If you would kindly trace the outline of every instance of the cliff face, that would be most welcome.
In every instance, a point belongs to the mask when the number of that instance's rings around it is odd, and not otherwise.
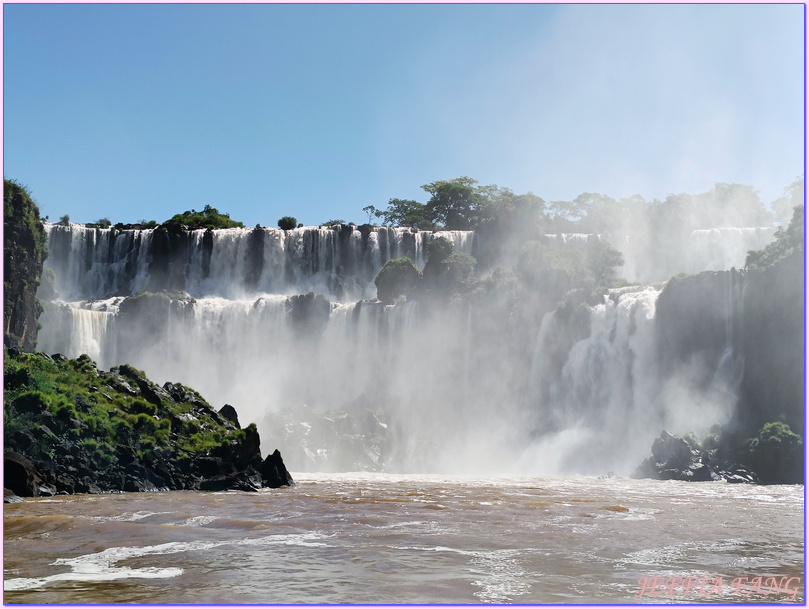
[[[10,180],[4,180],[4,340],[6,345],[30,352],[35,350],[37,335],[37,322],[41,309],[36,293],[41,279],[43,263],[47,249],[46,235],[36,205],[22,186]]]
[[[690,361],[694,375],[703,375],[702,382],[709,383],[722,370],[739,396],[734,416],[736,428],[747,437],[755,435],[766,422],[783,421],[798,433],[803,429],[804,380],[803,367],[804,308],[803,257],[797,252],[765,269],[712,272],[672,279],[661,294],[657,307],[657,320],[661,365],[664,370]]]
[[[739,405],[740,423],[745,427],[757,431],[765,422],[778,421],[786,423],[800,435],[804,427],[804,363],[805,307],[803,251],[800,251],[780,260],[767,269],[753,269],[749,271],[744,300],[744,333],[742,346],[745,364],[744,373],[741,383]]]

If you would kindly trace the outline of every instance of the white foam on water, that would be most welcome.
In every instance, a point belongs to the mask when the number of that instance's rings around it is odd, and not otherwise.
[[[260,538],[215,542],[194,541],[190,542],[173,542],[151,546],[135,547],[113,547],[99,552],[71,558],[58,558],[51,565],[64,565],[70,567],[71,571],[38,578],[13,578],[4,581],[4,591],[14,591],[38,589],[52,583],[77,581],[96,582],[132,579],[153,579],[178,577],[183,573],[184,569],[173,567],[163,568],[153,567],[133,568],[116,565],[120,562],[149,555],[161,555],[195,551],[201,551],[229,545],[281,545],[304,546],[326,546],[327,544],[315,541],[325,536],[315,533],[275,535]]]

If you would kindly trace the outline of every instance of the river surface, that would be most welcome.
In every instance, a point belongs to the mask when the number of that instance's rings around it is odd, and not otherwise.
[[[671,482],[614,478],[472,478],[420,475],[350,474],[297,474],[295,487],[251,493],[166,492],[162,493],[60,496],[4,505],[4,599],[6,603],[317,604],[626,603],[804,603],[804,487]]]

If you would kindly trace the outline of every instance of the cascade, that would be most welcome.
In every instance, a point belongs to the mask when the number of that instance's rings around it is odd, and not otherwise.
[[[335,300],[346,302],[375,297],[374,277],[389,259],[407,256],[420,268],[425,267],[424,251],[428,242],[440,236],[451,241],[458,252],[472,254],[475,234],[470,231],[414,232],[410,229],[377,227],[366,230],[353,226],[303,227],[288,231],[270,228],[241,228],[171,232],[158,229],[126,230],[90,228],[77,224],[64,225],[45,223],[50,253],[44,264],[56,275],[56,288],[62,300],[101,299],[116,295],[133,295],[142,291],[185,291],[197,298],[211,297],[238,298],[256,294],[293,294],[314,291]]]
[[[732,321],[721,338],[723,356],[706,359],[712,378],[691,374],[689,359],[666,366],[660,328],[659,287],[614,290],[600,305],[576,311],[528,314],[518,326],[499,310],[469,301],[430,309],[413,300],[389,306],[376,301],[373,280],[386,261],[406,255],[423,269],[425,246],[438,235],[450,239],[458,251],[473,254],[474,233],[460,231],[428,232],[397,228],[307,227],[286,231],[269,228],[182,231],[93,229],[49,224],[47,228],[51,254],[46,263],[55,273],[59,301],[46,302],[38,348],[74,357],[86,352],[104,368],[127,362],[159,382],[180,381],[200,391],[212,404],[235,404],[243,420],[256,422],[263,438],[279,448],[292,469],[330,471],[372,469],[407,472],[544,473],[630,473],[664,425],[673,432],[695,431],[694,419],[709,425],[730,417],[742,362],[733,346],[738,332]],[[741,283],[734,279],[725,293],[726,319],[737,320]],[[545,236],[560,247],[603,237],[572,234]]]
[[[776,230],[771,227],[724,227],[698,230],[692,231],[690,235],[690,260],[685,272],[693,273],[705,270],[723,270],[731,268],[744,268],[747,251],[762,249],[771,241]]]
[[[590,331],[588,336],[572,345],[559,371],[542,355],[558,351],[559,336],[552,331],[553,314],[546,315],[539,329],[531,379],[531,397],[539,401],[534,407],[539,438],[526,452],[525,462],[546,462],[555,472],[604,473],[605,469],[624,472],[635,464],[637,454],[649,448],[662,412],[655,402],[655,381],[658,377],[655,353],[655,304],[660,290],[650,288],[622,294],[614,300],[609,298],[590,310]]]

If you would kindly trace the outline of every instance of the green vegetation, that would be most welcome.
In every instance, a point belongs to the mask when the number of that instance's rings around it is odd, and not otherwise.
[[[291,216],[284,216],[278,220],[277,226],[282,230],[291,230],[295,229],[298,225],[297,219]]]
[[[480,189],[476,188],[477,180],[463,176],[452,180],[440,180],[421,186],[431,196],[426,205],[427,215],[432,222],[449,230],[473,230],[478,224],[479,212],[485,202],[485,198]]]
[[[401,296],[407,296],[416,286],[421,278],[421,274],[408,257],[389,260],[380,271],[375,279],[378,297],[382,302],[391,303]]]
[[[63,226],[68,226],[70,222],[70,218],[68,214],[64,214],[60,219],[58,223],[59,224]]]
[[[772,422],[764,424],[757,437],[749,439],[746,443],[749,451],[751,465],[763,484],[799,484],[803,482],[803,461],[804,457],[803,440],[801,436],[793,432],[787,424],[780,422]]]
[[[221,416],[194,391],[178,384],[171,387],[172,395],[148,381],[143,372],[126,365],[115,367],[108,373],[99,370],[86,354],[74,360],[63,358],[52,359],[42,354],[7,353],[4,359],[5,392],[4,435],[7,449],[16,450],[35,460],[50,460],[62,455],[76,453],[76,446],[91,451],[99,464],[116,462],[122,451],[148,462],[150,452],[157,450],[173,459],[187,459],[190,453],[206,453],[243,440],[245,432],[223,424]],[[178,401],[171,396],[181,395],[186,399]]]
[[[591,239],[586,242],[572,244],[562,248],[553,248],[536,241],[528,241],[521,251],[517,267],[517,273],[529,288],[545,290],[560,295],[574,289],[584,290],[588,295],[587,300],[593,304],[599,300],[599,296],[605,292],[606,288],[615,287],[624,282],[616,277],[616,271],[623,263],[622,254],[605,243]]]
[[[235,221],[230,218],[229,214],[221,212],[207,204],[201,212],[197,212],[196,210],[186,211],[181,214],[177,214],[163,224],[169,224],[184,225],[191,229],[240,228],[244,226],[241,222]]]
[[[364,211],[372,212],[377,218],[381,218],[385,225],[400,227],[412,227],[424,230],[436,230],[437,226],[433,221],[429,219],[428,212],[425,205],[413,200],[393,198],[389,200],[387,209],[383,211],[376,210],[373,206],[364,207]]]
[[[420,299],[432,296],[453,297],[457,295],[472,293],[476,288],[485,291],[496,284],[490,280],[486,282],[477,281],[472,277],[476,264],[475,258],[467,254],[454,251],[452,242],[442,236],[428,242],[426,248],[427,263],[422,274],[415,266],[410,259],[405,257],[388,261],[375,278],[378,299],[389,304],[400,297]]]
[[[320,226],[330,227],[331,226],[337,226],[342,225],[347,223],[344,220],[340,219],[336,219],[334,220],[329,220],[321,224]],[[296,221],[294,218],[291,219]]]
[[[804,244],[805,236],[804,232],[805,212],[803,205],[794,206],[792,218],[787,228],[779,227],[776,232],[773,241],[762,250],[754,251],[749,251],[746,260],[746,266],[750,268],[766,268],[770,267],[780,260],[793,256],[798,256],[802,259],[804,255]]]

